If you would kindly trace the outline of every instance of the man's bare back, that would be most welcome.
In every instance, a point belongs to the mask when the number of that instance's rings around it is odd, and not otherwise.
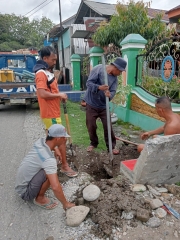
[[[164,135],[180,134],[180,115],[179,115],[175,113],[174,112],[170,120],[166,121],[165,125],[164,126]]]

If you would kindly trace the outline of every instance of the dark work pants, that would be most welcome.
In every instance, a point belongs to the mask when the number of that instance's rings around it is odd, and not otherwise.
[[[88,131],[90,139],[90,145],[97,147],[98,143],[98,137],[96,132],[97,128],[97,126],[96,121],[98,117],[101,119],[103,125],[104,133],[104,137],[107,148],[108,149],[109,149],[108,136],[108,131],[107,120],[106,109],[100,109],[94,108],[87,104],[86,107],[86,124]],[[112,123],[111,125],[111,129],[112,145],[112,149],[114,149],[116,145],[116,139],[114,133],[112,129]]]

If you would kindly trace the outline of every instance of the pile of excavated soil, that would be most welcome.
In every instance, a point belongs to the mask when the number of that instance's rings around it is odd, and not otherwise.
[[[95,181],[94,183],[99,187],[101,191],[101,195],[96,201],[90,202],[85,202],[84,205],[90,206],[90,216],[93,222],[98,224],[99,228],[95,231],[99,235],[101,233],[106,235],[110,235],[112,231],[112,226],[116,226],[122,228],[124,220],[121,217],[123,211],[128,212],[133,211],[133,215],[136,215],[136,212],[140,209],[145,209],[150,210],[149,205],[145,203],[140,199],[136,199],[135,193],[130,190],[130,182],[125,178],[121,176],[118,176],[120,172],[120,162],[124,160],[133,159],[137,158],[139,154],[134,146],[130,145],[123,145],[120,149],[120,155],[114,155],[112,163],[110,160],[109,154],[106,152],[99,153],[95,151],[90,152],[90,153],[83,149],[76,147],[75,151],[77,156],[69,156],[68,161],[73,163],[73,165],[77,168],[79,172],[85,172],[91,175]],[[137,221],[133,217],[130,221],[130,226],[134,227],[137,226]],[[82,199],[82,190],[77,193],[77,199],[76,204],[78,204],[78,199]]]
[[[149,216],[151,213],[149,204],[147,204],[141,199],[136,198],[136,194],[130,190],[130,186],[126,179],[123,179],[123,177],[119,177],[115,179],[114,178],[110,179],[103,179],[100,181],[93,182],[101,189],[101,194],[99,198],[95,201],[91,202],[84,202],[86,206],[90,207],[90,214],[91,218],[94,223],[98,224],[98,230],[95,230],[99,237],[107,236],[111,235],[113,227],[121,228],[125,225],[127,219],[122,218],[122,214],[123,212],[127,213],[131,212],[133,216],[132,219],[129,219],[129,227],[137,227],[138,223],[135,217],[138,211],[145,209],[149,211]],[[82,198],[82,192],[78,192],[77,195],[78,198]]]
[[[82,187],[80,187],[76,194],[76,199],[75,201],[76,205],[85,205],[89,207],[90,211],[88,215],[96,225],[92,229],[92,233],[99,237],[98,239],[105,239],[109,237],[109,239],[114,239],[113,230],[117,234],[118,230],[122,240],[128,236],[122,234],[128,234],[129,239],[163,239],[164,232],[169,235],[164,239],[171,239],[174,235],[173,234],[177,232],[178,220],[174,221],[175,218],[171,215],[168,215],[165,219],[161,220],[163,224],[155,230],[143,224],[147,221],[142,218],[153,217],[153,212],[149,204],[145,200],[141,192],[139,194],[131,190],[131,183],[127,178],[119,174],[120,172],[120,161],[138,158],[139,154],[137,151],[135,146],[131,145],[122,145],[120,148],[120,154],[115,156],[112,163],[107,152],[100,153],[95,151],[88,153],[85,149],[78,147],[75,148],[76,156],[68,156],[68,162],[80,172],[85,172],[92,176],[94,180],[92,183],[98,186],[101,190],[101,194],[99,198],[92,202],[88,202],[83,199]],[[167,227],[166,224],[174,224],[173,227]],[[154,231],[156,232],[156,238],[154,238]],[[146,238],[139,238],[140,235]],[[174,199],[177,199],[175,195]],[[171,205],[171,202],[167,203]]]

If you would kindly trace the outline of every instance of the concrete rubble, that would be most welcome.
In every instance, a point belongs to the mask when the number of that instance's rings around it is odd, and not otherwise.
[[[120,172],[124,174],[125,176],[129,178],[132,183],[145,184],[172,184],[180,181],[180,151],[179,153],[180,145],[180,134],[175,134],[177,135],[164,136],[152,139],[150,139],[145,142],[145,146],[136,162],[134,169],[132,170],[128,168],[121,162]]]

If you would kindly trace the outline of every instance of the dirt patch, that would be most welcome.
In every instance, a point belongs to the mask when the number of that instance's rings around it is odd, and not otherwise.
[[[129,182],[125,179],[122,178],[124,177],[120,177],[116,179],[103,179],[95,183],[101,190],[101,196],[96,201],[90,202],[86,202],[85,204],[90,207],[90,212],[91,218],[93,222],[98,224],[98,229],[93,229],[99,237],[103,237],[105,235],[110,236],[112,232],[112,228],[117,227],[123,229],[125,226],[127,220],[129,220],[129,227],[137,227],[138,224],[136,219],[134,218],[137,214],[137,211],[144,209],[149,210],[149,216],[150,214],[150,207],[141,199],[136,199],[136,196],[134,192],[130,191],[129,186]],[[131,215],[124,217],[128,219],[123,219],[122,215],[127,213]],[[83,197],[80,193],[77,197]],[[131,218],[132,215],[132,220]]]
[[[97,181],[103,179],[107,179],[109,178],[118,176],[120,171],[120,165],[121,161],[127,160],[130,159],[136,159],[140,156],[136,149],[136,146],[128,145],[123,145],[120,149],[120,154],[118,155],[113,155],[113,161],[110,161],[110,157],[108,153],[109,152],[101,152],[101,153],[94,151],[90,152],[90,153],[85,150],[87,149],[78,148],[80,147],[75,147],[76,157],[68,156],[68,161],[72,162],[77,169],[81,172],[85,172],[89,174]]]

